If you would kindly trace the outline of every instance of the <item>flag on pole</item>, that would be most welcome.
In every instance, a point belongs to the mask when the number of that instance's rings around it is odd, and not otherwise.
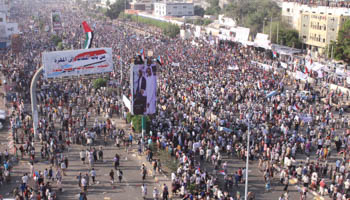
[[[272,51],[273,55],[273,58],[277,58],[277,52],[276,51]]]
[[[157,62],[162,66],[164,63],[161,57],[159,56],[158,55]]]
[[[86,35],[86,39],[84,45],[84,49],[86,49],[91,48],[93,37],[93,32],[89,25],[88,25],[86,21],[83,21],[82,23],[84,30],[84,31]]]

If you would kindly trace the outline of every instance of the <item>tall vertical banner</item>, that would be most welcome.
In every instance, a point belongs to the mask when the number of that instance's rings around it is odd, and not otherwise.
[[[54,31],[58,31],[62,30],[62,22],[61,13],[58,11],[52,11],[51,15],[52,29]]]
[[[102,73],[109,72],[113,71],[112,48],[97,48],[95,49],[90,49],[72,50],[64,51],[44,52],[42,56],[42,61],[44,68],[44,74],[45,78],[56,78],[68,76],[74,76],[92,74]]]
[[[134,115],[147,115],[156,113],[157,89],[157,66],[154,64],[149,65],[145,64],[137,64],[131,66],[130,80],[131,86],[131,95],[132,93],[131,102],[132,100],[131,113]]]
[[[11,37],[11,46],[12,52],[17,53],[21,52],[23,47],[23,45],[22,38],[20,34],[13,34]]]

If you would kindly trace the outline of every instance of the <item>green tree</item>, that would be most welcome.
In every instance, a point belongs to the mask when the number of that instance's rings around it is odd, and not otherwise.
[[[179,26],[170,23],[157,20],[149,18],[133,15],[128,15],[124,16],[128,19],[132,19],[131,20],[136,22],[150,25],[155,26],[161,29],[162,29],[163,33],[168,36],[173,38],[177,36],[180,32],[180,30]]]
[[[125,7],[125,0],[117,0],[116,2],[110,5],[106,12],[106,16],[110,18],[111,19],[117,19],[120,13],[125,10],[129,5],[129,1],[127,0],[126,1],[126,8]]]
[[[259,32],[262,32],[264,22],[265,20],[265,26],[268,21],[270,21],[271,17],[276,18],[280,18],[281,14],[281,10],[278,5],[274,1],[270,0],[248,0],[244,1],[232,1],[224,8],[222,13],[229,17],[230,17],[236,21],[238,25],[249,28],[252,35],[254,35]]]
[[[59,50],[63,50],[64,48],[64,46],[62,42],[59,42],[57,45],[57,49]]]
[[[280,29],[279,36],[280,34],[279,39],[280,44],[291,47],[296,48],[301,48],[302,45],[301,40],[300,40],[298,31],[290,28],[285,28],[281,30]]]
[[[196,5],[195,7],[194,5],[194,15],[203,17],[205,13],[204,7],[203,9],[201,6]]]
[[[52,35],[50,39],[51,39],[51,42],[53,42],[55,46],[58,46],[59,43],[62,42],[62,38],[60,38],[60,37],[56,35]]]
[[[220,14],[221,8],[219,6],[219,0],[211,0],[209,1],[210,5],[205,12],[205,14],[210,15],[216,15]]]
[[[180,33],[180,29],[177,25],[171,24],[169,25],[164,27],[163,29],[163,33],[168,36],[174,38]]]
[[[212,23],[212,20],[208,19],[195,19],[193,22],[192,20],[193,24],[197,25],[201,25],[202,27],[202,25],[206,26]]]
[[[265,29],[264,33],[269,35],[271,29],[271,35],[270,39],[272,43],[274,43],[291,47],[297,48],[301,48],[302,44],[298,31],[294,29],[287,24],[279,21],[274,21],[271,23],[267,23],[269,24],[265,25]],[[278,42],[277,39],[277,30],[278,32]]]
[[[350,20],[346,20],[339,31],[337,41],[334,46],[333,55],[336,60],[342,60],[348,63],[350,63],[350,24]]]
[[[93,82],[93,87],[96,89],[100,89],[98,88],[105,87],[107,84],[107,80],[103,78],[98,78],[99,79],[95,79]]]

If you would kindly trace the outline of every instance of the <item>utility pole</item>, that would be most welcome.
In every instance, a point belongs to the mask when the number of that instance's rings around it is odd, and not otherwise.
[[[126,0],[124,0],[124,22],[126,25]]]
[[[271,15],[270,26],[270,31],[269,38],[270,36],[270,41],[272,41],[272,17]]]
[[[246,176],[245,183],[245,200],[248,200],[248,177],[249,161],[249,154],[250,146],[249,148],[250,144],[250,113],[248,113],[248,128],[247,143],[247,147],[246,164],[246,168],[245,172]],[[250,112],[249,110],[248,112]]]
[[[277,34],[276,43],[279,44],[279,21],[277,24]]]
[[[332,45],[331,58],[333,60],[334,49],[334,45]]]
[[[265,20],[264,18],[263,25],[263,35],[264,33],[265,24]]]

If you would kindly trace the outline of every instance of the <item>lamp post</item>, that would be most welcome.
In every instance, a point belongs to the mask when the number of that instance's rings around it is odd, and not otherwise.
[[[265,21],[267,20],[266,16],[263,21],[263,32],[264,34],[265,25]]]
[[[248,118],[248,128],[247,143],[247,147],[246,164],[246,168],[245,172],[246,176],[245,183],[245,200],[248,200],[248,175],[249,163],[250,141],[250,123],[251,113],[249,109],[246,117]]]

